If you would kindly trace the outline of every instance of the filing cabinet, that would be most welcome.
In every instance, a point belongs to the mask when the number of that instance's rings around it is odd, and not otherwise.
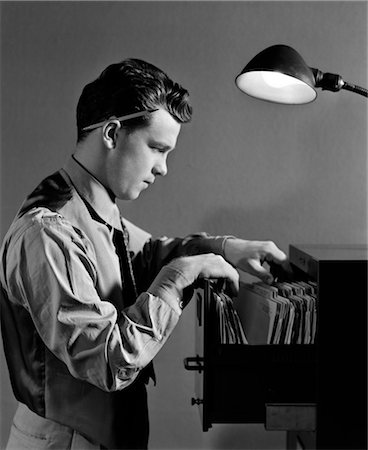
[[[317,333],[315,344],[263,345],[225,344],[221,342],[218,312],[214,306],[213,296],[216,291],[216,282],[208,280],[195,292],[196,312],[196,344],[195,355],[184,360],[185,369],[195,371],[195,393],[191,403],[199,407],[203,431],[207,431],[216,423],[263,423],[267,429],[274,430],[284,429],[299,437],[301,448],[308,448],[309,444],[316,448],[351,449],[367,448],[367,279],[367,248],[363,246],[323,246],[301,245],[290,246],[289,257],[296,279],[317,281]]]

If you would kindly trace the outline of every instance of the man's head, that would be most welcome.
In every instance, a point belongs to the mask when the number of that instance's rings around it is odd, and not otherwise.
[[[135,59],[129,59],[117,64],[110,65],[99,78],[85,87],[80,98],[77,109],[78,143],[75,157],[86,166],[113,195],[120,199],[132,200],[138,197],[142,191],[152,184],[158,175],[165,175],[167,171],[167,156],[175,147],[182,123],[190,121],[192,112],[187,91],[168,77],[164,72],[148,63]]]
[[[77,106],[77,118],[78,142],[82,141],[90,132],[83,129],[114,117],[119,117],[160,108],[166,109],[178,123],[185,123],[190,121],[192,113],[188,91],[173,81],[160,69],[144,61],[137,59],[127,59],[119,63],[113,64],[107,67],[96,80],[86,85],[83,90]],[[145,126],[150,119],[150,114],[123,121],[122,126],[129,130],[139,127]]]

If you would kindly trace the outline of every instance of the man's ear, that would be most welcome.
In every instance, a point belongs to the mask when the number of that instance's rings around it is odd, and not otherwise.
[[[117,139],[117,134],[119,130],[121,127],[121,123],[117,120],[112,119],[107,122],[102,128],[103,140],[105,144],[109,149],[113,149],[115,147]]]

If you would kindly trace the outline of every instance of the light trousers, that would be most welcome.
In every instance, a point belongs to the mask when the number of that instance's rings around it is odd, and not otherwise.
[[[40,417],[20,402],[14,417],[6,450],[21,450],[26,449],[41,450],[45,449],[64,450],[100,450],[100,445],[93,443],[76,431],[69,427],[60,424],[51,420]]]

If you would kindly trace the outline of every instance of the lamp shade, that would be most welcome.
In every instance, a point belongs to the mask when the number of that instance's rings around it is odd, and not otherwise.
[[[317,96],[315,89],[315,78],[312,70],[305,62],[298,52],[286,45],[275,45],[265,49],[253,58],[236,78],[236,84],[240,90],[251,96],[265,100],[278,103],[295,104],[302,104],[312,102]]]

